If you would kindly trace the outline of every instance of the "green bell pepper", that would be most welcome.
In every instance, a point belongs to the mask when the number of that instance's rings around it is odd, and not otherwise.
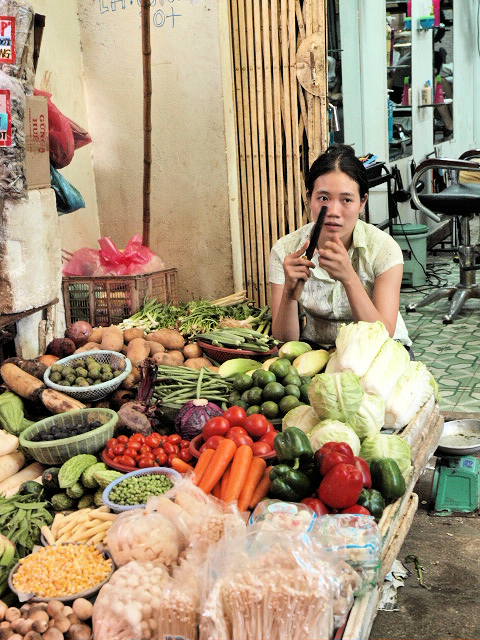
[[[270,476],[271,484],[269,492],[272,497],[283,500],[293,502],[298,502],[304,498],[312,494],[313,489],[309,477],[304,473],[291,467],[284,463],[273,466],[270,472]]]
[[[369,463],[372,482],[372,487],[378,490],[382,495],[386,501],[395,500],[403,496],[406,490],[405,480],[397,462],[392,458],[374,458]]]
[[[294,469],[299,469],[311,468],[313,464],[314,456],[313,448],[307,435],[299,428],[293,426],[287,428],[282,432],[276,435],[273,442],[277,457],[279,463],[285,463]]]
[[[357,504],[366,508],[375,519],[377,521],[379,521],[386,506],[385,501],[381,493],[375,489],[369,489],[363,488],[357,502]]]

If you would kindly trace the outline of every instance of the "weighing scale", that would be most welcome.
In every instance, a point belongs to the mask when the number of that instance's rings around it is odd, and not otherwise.
[[[468,454],[478,453],[480,446],[480,420],[466,419],[445,422],[443,433],[435,453],[437,457],[432,484],[431,495],[434,508],[432,515],[446,516],[459,515],[480,515],[479,510],[480,476],[479,471],[480,463],[478,458]]]

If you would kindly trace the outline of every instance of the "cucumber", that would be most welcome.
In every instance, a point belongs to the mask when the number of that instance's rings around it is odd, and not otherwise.
[[[60,468],[58,479],[59,485],[61,489],[65,489],[74,485],[80,479],[83,472],[90,466],[98,462],[97,458],[92,454],[79,454],[74,456],[64,463]]]

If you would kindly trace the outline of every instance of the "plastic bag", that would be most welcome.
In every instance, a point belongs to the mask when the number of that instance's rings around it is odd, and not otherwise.
[[[51,94],[45,91],[34,89],[34,95],[46,96],[47,100],[49,129],[49,151],[51,164],[57,169],[63,168],[69,164],[73,158],[75,147],[73,133],[69,121],[54,104],[51,100]]]
[[[87,131],[79,125],[69,118],[68,119],[73,135],[75,151],[76,150],[88,144],[92,141],[91,137]]]
[[[85,207],[85,202],[80,192],[64,177],[60,173],[51,163],[50,165],[50,170],[51,186],[55,192],[57,210],[59,214],[63,214],[70,213]]]
[[[164,269],[164,265],[160,258],[152,251],[147,247],[142,245],[142,239],[140,234],[136,234],[131,237],[123,251],[118,249],[110,237],[104,237],[99,240],[100,250],[99,255],[101,264],[104,270],[104,275],[127,275],[143,273],[149,273],[153,271]]]
[[[64,276],[84,276],[93,277],[98,273],[101,268],[99,254],[98,250],[85,247],[76,251],[64,266],[62,271]]]

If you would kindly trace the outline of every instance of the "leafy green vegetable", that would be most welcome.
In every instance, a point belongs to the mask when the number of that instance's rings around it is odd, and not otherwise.
[[[309,434],[311,444],[314,451],[318,450],[327,442],[347,442],[353,450],[354,454],[358,456],[361,448],[360,443],[360,439],[352,428],[346,424],[338,420],[327,419],[320,422]]]
[[[432,395],[438,391],[435,380],[425,364],[419,361],[410,361],[403,374],[401,375],[386,402],[385,413],[385,427],[397,431],[401,429],[408,424],[418,411]]]
[[[404,476],[406,476],[411,466],[411,452],[410,445],[402,438],[395,434],[390,434],[380,433],[375,435],[366,437],[361,443],[360,456],[369,462],[375,458],[393,458],[397,463]]]
[[[360,321],[356,323],[345,324],[341,326],[337,335],[336,342],[338,365],[342,371],[348,369],[352,371],[359,377],[363,376],[371,365],[373,360],[386,340],[390,337],[383,323],[378,321],[372,323],[368,322]]]
[[[381,397],[386,401],[390,395],[398,380],[410,363],[410,357],[408,352],[403,345],[395,340],[388,338],[382,346],[367,371],[361,378],[361,383],[364,390],[369,393],[373,393]]]
[[[364,393],[358,376],[350,370],[346,370],[338,373],[325,373],[319,374],[313,377],[308,389],[308,397],[311,405],[315,410],[319,417],[324,419],[328,418],[344,422],[348,422],[348,418],[358,411]]]
[[[23,400],[16,394],[10,391],[8,391],[0,395],[0,427],[6,431],[16,436],[20,435],[23,430],[32,423],[24,418],[24,407]]]
[[[362,399],[360,406],[356,413],[349,416],[348,423],[352,428],[361,440],[366,437],[378,433],[384,425],[385,415],[385,401],[381,397],[374,394],[364,393]]]

